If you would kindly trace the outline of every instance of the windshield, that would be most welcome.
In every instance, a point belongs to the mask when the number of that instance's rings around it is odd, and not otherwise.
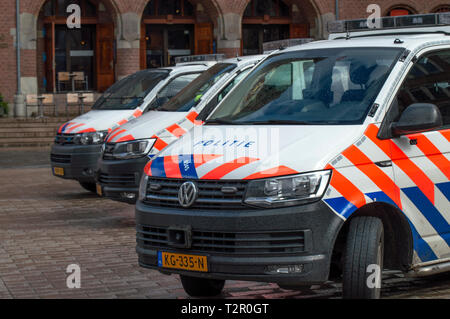
[[[236,64],[224,63],[218,63],[203,73],[194,81],[186,87],[167,103],[160,108],[159,111],[179,112],[188,112],[192,107],[196,106],[206,92],[226,74],[230,72],[238,66]]]
[[[310,125],[333,124],[337,125],[354,124],[362,124],[395,62],[401,53],[401,49],[391,48],[333,48],[327,49],[298,51],[281,54],[269,58],[250,74],[245,81],[239,84],[233,94],[227,97],[220,106],[207,121],[207,123],[244,125],[245,124],[299,124]]]
[[[93,109],[102,110],[123,110],[134,109],[140,106],[150,91],[162,80],[168,77],[170,70],[144,70],[131,75],[121,80],[110,87],[94,105]]]

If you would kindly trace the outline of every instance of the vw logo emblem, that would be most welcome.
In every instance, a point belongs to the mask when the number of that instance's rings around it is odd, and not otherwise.
[[[196,200],[198,196],[198,189],[196,185],[192,182],[186,182],[181,185],[181,186],[178,193],[178,199],[181,206],[185,208],[188,208],[192,206]]]

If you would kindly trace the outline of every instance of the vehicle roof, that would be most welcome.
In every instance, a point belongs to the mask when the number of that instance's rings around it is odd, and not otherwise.
[[[215,64],[215,63],[201,63],[197,64],[191,64],[179,65],[168,67],[159,68],[157,69],[168,70],[172,73],[178,73],[183,72],[181,73],[189,72],[193,71],[192,72],[205,70]]]
[[[238,65],[238,67],[242,65],[245,65],[252,62],[257,62],[267,57],[269,55],[265,54],[262,54],[260,55],[240,56],[238,57],[226,59],[222,61],[219,61],[219,63],[234,63]]]
[[[450,42],[450,36],[440,33],[404,33],[390,34],[362,32],[351,32],[349,39],[346,39],[346,34],[341,32],[340,37],[334,39],[311,42],[303,45],[295,46],[279,51],[273,52],[276,53],[315,49],[337,48],[348,47],[401,47],[409,49],[414,49],[420,46],[427,46],[427,44],[432,44],[438,41]],[[404,43],[394,43],[398,38]]]

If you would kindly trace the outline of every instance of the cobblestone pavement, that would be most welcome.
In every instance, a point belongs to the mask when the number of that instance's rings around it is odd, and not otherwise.
[[[40,156],[35,162],[35,167],[30,166],[33,150],[16,151],[0,150],[0,179],[2,187],[0,194],[0,298],[187,298],[177,277],[163,275],[158,272],[138,267],[135,249],[134,207],[100,198],[83,190],[76,182],[59,179],[52,176],[45,156]],[[229,298],[341,298],[340,285],[332,283],[302,291],[291,291],[283,290],[272,284],[230,281],[226,286],[222,297]],[[427,279],[406,279],[399,275],[391,273],[386,275],[383,293],[385,298],[450,298],[450,275],[447,274]],[[77,264],[81,266],[81,289],[67,289],[66,284],[66,269],[69,264]]]

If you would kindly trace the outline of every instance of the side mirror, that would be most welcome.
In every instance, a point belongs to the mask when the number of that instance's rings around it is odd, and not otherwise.
[[[442,116],[437,106],[433,104],[420,103],[416,103],[409,106],[402,114],[399,121],[391,125],[392,133],[394,137],[405,135],[420,133],[437,129],[443,126],[443,121]]]

